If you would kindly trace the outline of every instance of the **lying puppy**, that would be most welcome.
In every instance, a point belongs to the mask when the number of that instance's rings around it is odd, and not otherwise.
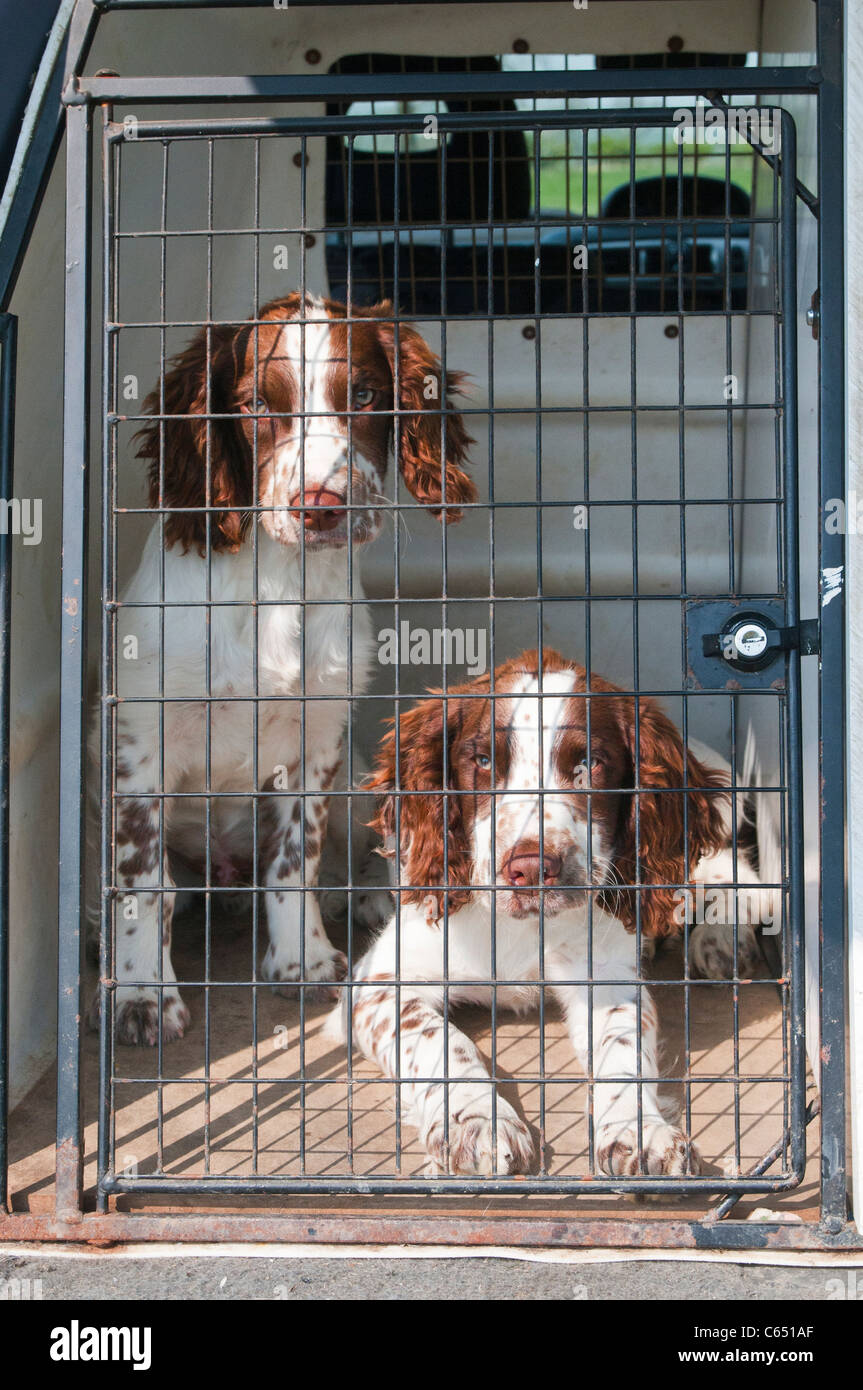
[[[486,676],[419,703],[384,737],[371,785],[384,795],[376,821],[393,854],[400,848],[399,910],[356,968],[351,997],[353,1042],[388,1076],[400,1080],[402,1103],[419,1129],[422,1142],[437,1169],[463,1175],[505,1175],[529,1170],[534,1150],[528,1127],[495,1088],[474,1043],[447,1020],[449,1006],[491,1002],[522,1011],[538,1002],[540,981],[563,1010],[572,1044],[586,1075],[591,1078],[594,1169],[609,1175],[676,1175],[699,1172],[698,1152],[659,1109],[656,1008],[638,970],[641,943],[682,930],[681,886],[710,876],[729,839],[728,773],[685,754],[679,732],[651,699],[633,697],[594,675],[586,698],[585,670],[550,650],[522,654]]]

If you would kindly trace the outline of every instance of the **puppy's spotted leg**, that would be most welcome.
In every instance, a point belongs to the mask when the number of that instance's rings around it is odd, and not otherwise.
[[[594,913],[595,946],[592,977],[598,982],[590,991],[584,986],[560,986],[555,990],[565,1012],[572,1045],[592,1085],[594,1160],[598,1170],[609,1175],[681,1175],[700,1171],[699,1155],[678,1127],[668,1124],[660,1108],[658,1096],[658,1036],[656,1008],[644,985],[637,982],[634,961],[634,940],[616,920]],[[573,961],[568,967],[570,978],[585,978],[587,960]],[[622,949],[604,955],[610,937]],[[616,981],[603,986],[602,978]],[[561,979],[561,966],[554,969]]]
[[[307,707],[306,753],[306,775],[302,786],[298,778],[299,760],[286,766],[288,788],[283,791],[271,776],[264,789],[273,793],[267,802],[270,824],[263,879],[266,895],[269,946],[261,969],[265,980],[281,982],[288,990],[302,982],[324,982],[318,987],[306,990],[306,1000],[334,994],[331,982],[345,978],[347,959],[331,945],[323,924],[317,892],[307,891],[317,888],[321,853],[327,825],[328,793],[341,762],[340,724],[331,730],[330,742],[324,741],[323,730],[316,729],[313,717],[314,706]]]
[[[116,839],[117,885],[119,892],[115,902],[115,972],[117,983],[114,1002],[116,1038],[120,1043],[155,1045],[160,1034],[166,1042],[182,1037],[191,1017],[178,992],[170,951],[175,893],[165,854],[159,865],[161,799],[151,794],[159,776],[156,758],[135,760],[136,746],[130,746],[117,767]],[[98,992],[90,1011],[91,1027],[98,1023],[99,999]],[[128,768],[135,768],[133,779]]]
[[[381,946],[395,929],[390,927],[363,963],[363,972],[352,990],[353,1040],[366,1057],[375,1062],[386,1076],[398,1081],[399,1102],[417,1125],[422,1143],[437,1170],[454,1175],[502,1176],[527,1170],[534,1152],[529,1131],[510,1104],[497,1093],[473,1041],[444,1018],[442,990],[437,987],[395,986],[392,971],[379,971]]]

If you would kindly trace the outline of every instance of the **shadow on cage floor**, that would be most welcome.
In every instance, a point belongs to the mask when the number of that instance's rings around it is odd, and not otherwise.
[[[323,1034],[330,1005],[308,1004],[302,1024],[299,1004],[261,985],[254,992],[229,981],[251,978],[251,936],[246,926],[230,920],[213,922],[209,1017],[202,988],[182,988],[194,1019],[185,1039],[163,1048],[160,1084],[157,1051],[118,1046],[115,1052],[115,1168],[194,1179],[205,1173],[228,1177],[347,1177],[424,1176],[426,1162],[411,1125],[397,1115],[394,1090],[364,1059],[354,1056],[349,1074],[346,1050]],[[733,1175],[749,1171],[781,1137],[785,1121],[783,1027],[777,986],[761,981],[740,986],[736,1003],[732,986],[694,983],[690,990],[688,1069],[684,989],[674,985],[658,986],[663,1076],[688,1077],[691,1131],[708,1173]],[[575,1178],[589,1173],[585,1082],[556,1009],[547,1008],[541,1059],[539,1013],[520,1018],[500,1010],[496,1028],[496,1051],[502,1091],[532,1127],[538,1152],[542,1133],[548,1176]],[[11,1115],[11,1191],[14,1210],[49,1211],[53,1189],[54,1074],[47,1074]],[[115,1200],[120,1209],[307,1207],[350,1210],[354,1197],[232,1197],[126,1194]],[[638,1208],[634,1196],[549,1195],[491,1198],[495,1211],[569,1208],[631,1217]],[[817,1130],[810,1126],[810,1163],[803,1186],[788,1195],[743,1198],[734,1215],[744,1217],[756,1208],[775,1208],[807,1220],[817,1217]],[[98,1098],[97,1038],[88,1032],[83,1046],[86,1097],[85,1178],[88,1207],[93,1201]],[[203,971],[201,924],[189,916],[178,921],[174,955],[178,978],[200,979]],[[461,1010],[457,1019],[489,1060],[493,1039],[488,1010]],[[702,1213],[720,1198],[650,1201],[650,1218]],[[672,944],[648,969],[653,980],[676,980],[683,973],[680,946]],[[488,1208],[488,1197],[452,1198],[441,1192],[434,1210]],[[404,1209],[418,1198],[365,1198],[362,1211]],[[670,1080],[662,1088],[670,1106],[685,1106],[685,1085]],[[401,1164],[395,1168],[400,1135]]]

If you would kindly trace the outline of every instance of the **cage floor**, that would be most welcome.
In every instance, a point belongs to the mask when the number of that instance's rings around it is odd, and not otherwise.
[[[208,1026],[202,988],[182,989],[194,1020],[185,1038],[162,1049],[162,1086],[157,1085],[158,1053],[125,1046],[116,1050],[116,1153],[116,1169],[142,1175],[159,1168],[176,1177],[324,1176],[425,1176],[427,1163],[409,1122],[398,1115],[393,1088],[361,1057],[352,1061],[349,1114],[346,1050],[324,1032],[330,1006],[309,1003],[301,1031],[299,1004],[265,987],[257,988],[257,1047],[253,1049],[251,989],[220,983],[211,989]],[[708,1175],[748,1172],[781,1136],[783,1125],[781,1018],[777,989],[769,983],[754,983],[739,989],[737,1087],[734,1083],[734,1001],[730,985],[692,986],[690,1013],[691,1131]],[[527,1120],[550,1177],[577,1177],[589,1172],[585,1080],[573,1055],[560,1016],[549,1007],[545,1016],[544,1102],[539,1084],[539,1015],[497,1014],[496,1045],[499,1073],[512,1079],[500,1089]],[[46,1213],[53,1199],[54,1075],[47,1074],[10,1117],[12,1209]],[[353,1201],[404,1211],[411,1198],[185,1196],[178,1199],[136,1192],[115,1199],[122,1209],[225,1206],[349,1208]],[[212,924],[211,980],[249,979],[250,933],[231,920]],[[682,987],[658,988],[663,1075],[681,1076],[686,1056]],[[494,1211],[546,1205],[632,1217],[633,1196],[550,1195],[494,1198]],[[735,1215],[770,1206],[807,1220],[817,1216],[817,1163],[811,1160],[818,1133],[810,1126],[810,1163],[803,1186],[788,1195],[743,1198]],[[85,1205],[92,1206],[94,1196],[98,1066],[97,1038],[88,1032],[83,1046],[86,1096]],[[201,978],[201,923],[182,918],[177,922],[174,959],[179,980]],[[488,1059],[492,1055],[489,1011],[473,1009],[460,1012],[458,1021]],[[654,979],[678,979],[683,966],[679,946],[662,950],[648,971]],[[700,1197],[666,1202],[669,1216],[703,1212],[720,1199]],[[434,1210],[487,1208],[488,1198],[453,1198],[441,1192]],[[662,1086],[670,1107],[683,1104],[683,1086]],[[396,1169],[397,1130],[401,1140],[401,1167]],[[662,1203],[654,1199],[650,1216],[661,1215]]]

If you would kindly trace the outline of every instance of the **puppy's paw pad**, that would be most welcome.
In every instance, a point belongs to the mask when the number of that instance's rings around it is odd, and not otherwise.
[[[115,1027],[117,1041],[122,1044],[137,1046],[155,1046],[158,1040],[160,1019],[158,1001],[151,998],[141,997],[127,1000],[117,1005]],[[190,1022],[190,1013],[179,997],[166,995],[163,1001],[161,1016],[161,1035],[164,1042],[171,1042],[182,1038]],[[98,1019],[98,1005],[95,1012]]]
[[[489,1115],[460,1116],[451,1121],[447,1143],[442,1124],[437,1125],[426,1140],[426,1147],[438,1171],[452,1175],[498,1177],[527,1172],[533,1159],[533,1143],[528,1129],[515,1113],[504,1114],[501,1105],[498,1111],[496,1129]]]
[[[342,995],[337,983],[347,977],[347,958],[341,951],[333,951],[331,955],[311,962],[307,960],[304,968],[299,962],[279,961],[268,952],[261,970],[263,978],[281,986],[274,992],[297,1001],[301,989],[307,1002],[332,1002]]]
[[[707,979],[720,980],[734,978],[734,932],[732,927],[725,923],[701,923],[691,929],[689,940],[689,960],[692,974]],[[764,960],[752,927],[742,922],[738,928],[737,959],[738,978],[747,979],[756,977],[763,972]]]
[[[596,1167],[608,1176],[697,1176],[701,1170],[701,1160],[697,1149],[679,1128],[663,1123],[645,1122],[642,1127],[642,1145],[639,1151],[637,1125],[633,1123],[608,1124],[599,1127],[596,1138]]]

